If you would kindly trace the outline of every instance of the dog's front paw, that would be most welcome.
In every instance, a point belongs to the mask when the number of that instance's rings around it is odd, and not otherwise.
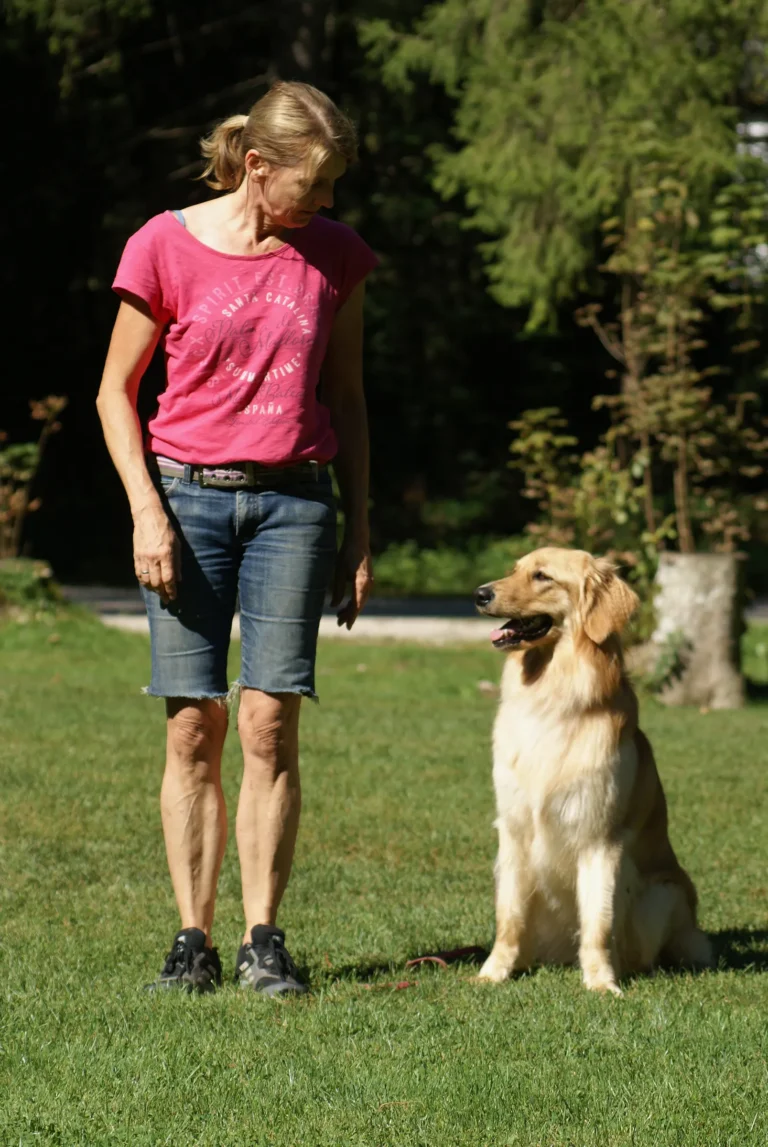
[[[475,978],[478,981],[494,982],[499,983],[508,979],[512,970],[512,966],[507,960],[503,960],[497,955],[492,952]]]
[[[609,993],[619,997],[623,997],[623,993],[615,980],[611,977],[607,977],[593,976],[594,977],[585,978],[584,983],[587,990],[602,993]]]

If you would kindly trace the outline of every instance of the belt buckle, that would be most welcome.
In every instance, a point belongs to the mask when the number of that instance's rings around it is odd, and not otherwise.
[[[247,488],[254,485],[253,467],[251,463],[246,463],[245,471],[230,471],[233,475],[237,473],[237,477],[213,477],[206,475],[204,467],[200,469],[198,480],[200,486],[206,488],[237,490]]]

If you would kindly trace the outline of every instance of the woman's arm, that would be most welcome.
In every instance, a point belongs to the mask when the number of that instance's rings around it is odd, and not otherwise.
[[[360,283],[353,291],[336,316],[323,366],[323,398],[330,410],[331,422],[337,438],[338,448],[334,463],[345,521],[344,535],[338,558],[331,604],[340,605],[348,582],[352,583],[351,600],[337,613],[338,623],[350,629],[366,601],[373,580],[368,520],[369,448],[367,415],[362,376],[364,283]]]
[[[163,328],[152,315],[146,303],[136,296],[126,296],[120,306],[113,330],[100,388],[96,402],[107,447],[127,494],[134,523],[134,563],[137,579],[169,601],[176,596],[176,582],[179,578],[177,541],[145,463],[141,432],[136,406],[140,381],[149,363]]]

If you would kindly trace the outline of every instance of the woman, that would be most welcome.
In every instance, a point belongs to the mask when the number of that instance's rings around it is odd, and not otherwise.
[[[334,184],[355,157],[355,128],[326,96],[304,83],[277,83],[247,115],[228,118],[202,144],[209,186],[228,193],[184,210],[156,215],[128,240],[113,286],[121,298],[97,403],[108,448],[128,495],[134,523],[134,565],[148,611],[152,650],[151,695],[166,698],[167,754],[161,793],[162,828],[181,925],[156,984],[209,992],[221,983],[221,966],[212,939],[215,896],[228,827],[219,771],[228,718],[227,652],[236,599],[239,594],[242,646],[238,727],[245,763],[236,824],[246,926],[234,973],[242,986],[271,995],[305,992],[275,919],[292,863],[299,816],[298,729],[301,697],[313,697],[317,633],[325,592],[333,577],[332,603],[339,605],[351,580],[351,599],[338,611],[338,622],[351,628],[372,583],[368,528],[368,435],[361,371],[364,280],[377,258],[351,229],[316,214],[333,205]],[[135,408],[140,380],[160,339],[164,349],[168,382],[150,426],[146,455]],[[333,458],[345,520],[344,537],[336,557],[335,506],[326,465]]]

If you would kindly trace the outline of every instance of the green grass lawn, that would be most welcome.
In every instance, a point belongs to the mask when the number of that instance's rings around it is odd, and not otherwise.
[[[294,872],[281,917],[292,951],[312,982],[311,998],[272,1002],[228,986],[214,997],[154,996],[140,989],[158,971],[177,922],[165,865],[158,807],[163,738],[163,705],[139,694],[148,672],[148,642],[77,618],[0,629],[0,1145],[87,1144],[324,1147],[487,1147],[761,1146],[768,1143],[768,706],[755,702],[743,712],[705,714],[643,704],[644,726],[653,740],[669,801],[673,844],[699,887],[703,926],[715,937],[719,970],[701,975],[658,975],[629,982],[622,1000],[588,995],[575,969],[544,969],[500,987],[472,983],[472,964],[403,971],[409,956],[492,941],[494,837],[488,740],[495,702],[476,683],[499,676],[500,660],[492,650],[325,644],[319,658],[320,707],[306,705],[303,717],[304,814]],[[242,927],[234,838],[222,872],[216,939],[229,974]],[[747,635],[748,667],[756,678],[768,679],[765,630]],[[235,739],[227,748],[226,790],[233,804],[240,773]]]

